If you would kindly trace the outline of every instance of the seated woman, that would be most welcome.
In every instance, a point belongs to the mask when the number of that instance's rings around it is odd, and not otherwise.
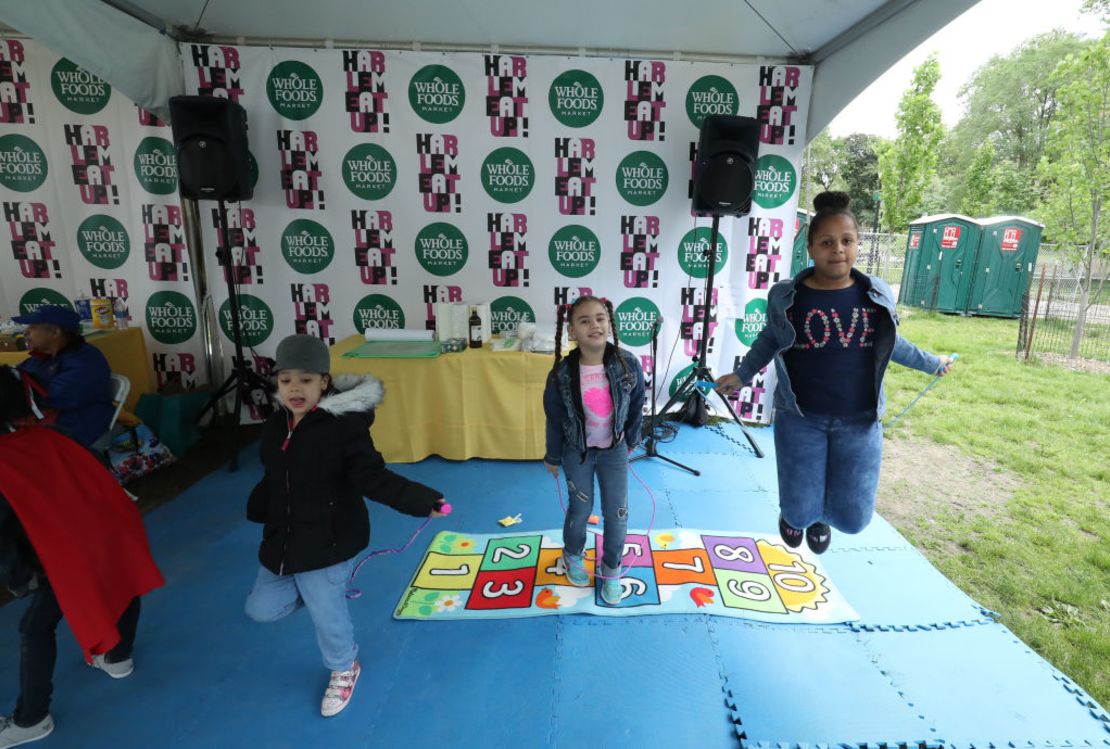
[[[19,695],[11,716],[0,717],[0,747],[15,746],[45,738],[55,727],[50,712],[57,647],[57,625],[65,618],[88,663],[116,679],[128,676],[135,667],[132,656],[140,612],[140,597],[164,582],[151,556],[142,520],[132,502],[91,452],[52,427],[37,426],[27,395],[27,381],[8,366],[0,366],[0,583],[30,598],[20,623]]]
[[[32,375],[46,390],[46,397],[40,401],[41,407],[57,411],[56,425],[69,436],[84,445],[91,445],[107,430],[114,411],[111,395],[111,372],[105,357],[97,348],[86,343],[80,332],[80,318],[72,309],[58,305],[43,305],[26,315],[15,317],[14,321],[27,326],[26,336],[30,344],[31,356],[19,365],[20,370]]]

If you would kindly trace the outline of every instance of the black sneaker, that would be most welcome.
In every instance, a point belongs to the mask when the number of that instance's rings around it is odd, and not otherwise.
[[[823,554],[828,548],[831,541],[831,529],[829,525],[824,523],[819,522],[810,526],[805,532],[807,544],[811,551],[816,554]]]
[[[800,546],[802,542],[804,532],[789,525],[780,514],[779,523],[779,528],[780,536],[787,545],[792,548],[796,548]]]

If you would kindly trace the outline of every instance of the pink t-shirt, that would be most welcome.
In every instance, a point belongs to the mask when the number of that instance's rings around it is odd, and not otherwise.
[[[580,365],[580,385],[585,419],[586,443],[587,447],[608,448],[612,446],[614,405],[612,399],[608,380],[603,363],[596,365]]]

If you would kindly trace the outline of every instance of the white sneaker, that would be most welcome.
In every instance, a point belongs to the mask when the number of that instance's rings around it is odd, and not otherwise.
[[[45,738],[54,730],[54,724],[52,716],[48,715],[42,720],[33,726],[21,727],[15,724],[11,717],[0,718],[0,749],[19,746]]]
[[[321,705],[321,714],[325,717],[330,717],[339,713],[348,705],[360,674],[360,665],[356,659],[351,669],[344,671],[332,671],[329,683],[324,695]]]
[[[121,679],[125,678],[133,673],[134,667],[133,658],[128,658],[125,660],[115,663],[110,663],[106,661],[104,655],[94,655],[91,666],[101,670],[108,674],[112,679]]]

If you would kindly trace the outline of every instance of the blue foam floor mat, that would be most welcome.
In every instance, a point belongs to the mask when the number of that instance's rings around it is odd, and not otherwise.
[[[255,575],[260,528],[243,520],[245,497],[262,472],[252,446],[244,454],[239,473],[215,472],[146,518],[151,543],[168,585],[145,598],[132,677],[117,682],[85,666],[65,624],[60,628],[53,708],[57,729],[37,746],[91,749],[164,747],[457,746],[577,747],[595,742],[604,746],[731,747],[908,746],[976,749],[1110,747],[1110,716],[1077,686],[1025,647],[947,580],[880,517],[859,536],[837,536],[822,562],[862,619],[847,626],[775,625],[689,615],[605,619],[577,617],[437,622],[395,621],[391,611],[427,546],[427,532],[404,553],[375,557],[356,582],[364,595],[351,603],[363,670],[352,704],[335,719],[320,718],[318,706],[326,680],[310,621],[303,611],[274,624],[258,625],[243,615],[243,601]],[[654,459],[633,464],[656,497],[656,527],[710,527],[774,533],[777,516],[772,432],[753,430],[768,457],[764,460],[711,430],[682,427],[675,441],[659,446],[663,454],[704,470],[701,479]],[[557,527],[562,519],[552,480],[539,463],[487,461],[450,462],[434,458],[395,470],[445,490],[456,512],[431,527],[477,533],[498,532],[497,518],[522,513],[521,531]],[[18,622],[26,603],[19,600],[0,608],[0,710],[14,705],[18,678]],[[420,522],[371,503],[374,549],[402,547]],[[631,525],[645,526],[652,506],[634,478],[630,481]],[[743,443],[739,430],[726,426],[726,433]]]

